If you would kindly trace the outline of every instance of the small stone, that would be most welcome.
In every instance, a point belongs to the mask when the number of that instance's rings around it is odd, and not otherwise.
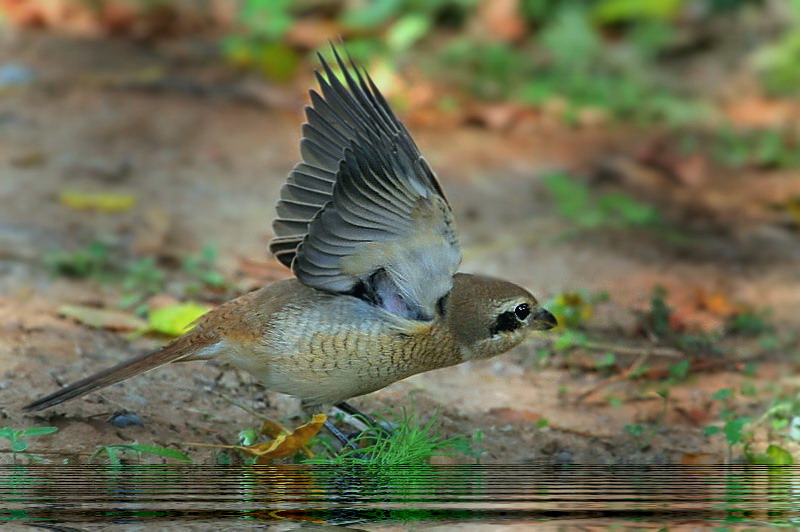
[[[109,419],[109,423],[118,428],[124,428],[133,425],[144,427],[144,422],[137,414],[126,411],[117,411]]]

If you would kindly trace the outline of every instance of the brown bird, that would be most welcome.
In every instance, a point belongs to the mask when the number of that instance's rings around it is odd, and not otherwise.
[[[453,216],[437,178],[367,73],[351,61],[346,65],[334,47],[334,55],[344,77],[341,82],[320,55],[324,76],[316,71],[321,93],[311,91],[301,143],[302,161],[291,171],[280,195],[270,249],[297,277],[272,284],[223,304],[202,317],[192,330],[163,347],[85,378],[25,406],[26,410],[41,410],[172,362],[216,359],[251,373],[266,389],[299,397],[306,412],[317,412],[332,404],[353,412],[345,400],[368,393],[418,373],[503,353],[523,342],[530,331],[553,328],[557,321],[526,289],[506,281],[456,272],[461,256]]]

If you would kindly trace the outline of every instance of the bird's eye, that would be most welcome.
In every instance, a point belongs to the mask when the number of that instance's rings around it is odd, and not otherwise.
[[[516,316],[519,320],[525,320],[529,316],[531,311],[530,307],[526,302],[517,306],[514,311]]]

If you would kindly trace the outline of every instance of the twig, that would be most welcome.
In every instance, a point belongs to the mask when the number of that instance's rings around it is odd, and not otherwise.
[[[286,428],[279,422],[269,417],[258,412],[249,406],[245,405],[223,393],[219,393],[220,397],[231,404],[238,407],[257,418],[284,433],[289,434],[292,432]],[[310,459],[315,455],[305,444],[300,448]],[[216,445],[206,444],[190,444],[193,445],[199,445],[207,447],[213,447]],[[268,434],[268,436],[275,438],[278,434]]]
[[[239,408],[259,419],[263,421],[269,422],[281,427],[283,431],[290,432],[281,426],[282,425],[271,418],[265,415],[260,413],[251,407],[247,406],[227,395],[223,393],[219,393],[219,395],[222,399]]]
[[[670,358],[684,358],[685,354],[681,351],[677,349],[667,347],[639,346],[628,346],[605,342],[592,341],[588,340],[577,345],[574,347],[583,347],[590,350],[607,351],[613,352],[617,354],[642,356],[643,355]]]
[[[612,384],[626,379],[640,369],[644,364],[651,354],[651,352],[647,351],[641,353],[637,359],[623,372],[602,380],[593,386],[588,390],[579,395],[575,401],[575,404],[581,403],[585,399],[599,390]]]

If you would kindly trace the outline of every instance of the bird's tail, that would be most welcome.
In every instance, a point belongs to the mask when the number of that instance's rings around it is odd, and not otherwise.
[[[191,343],[185,335],[161,348],[126,360],[110,368],[104,370],[73,383],[51,394],[32,402],[23,408],[27,411],[38,411],[103,388],[171,362],[183,359],[189,359],[192,352]]]

